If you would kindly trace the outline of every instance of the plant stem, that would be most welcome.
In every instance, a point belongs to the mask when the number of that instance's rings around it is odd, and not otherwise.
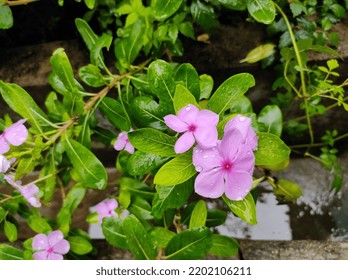
[[[5,0],[4,5],[11,6],[27,5],[28,4],[33,2],[37,2],[39,0],[11,0],[13,1],[9,0]]]

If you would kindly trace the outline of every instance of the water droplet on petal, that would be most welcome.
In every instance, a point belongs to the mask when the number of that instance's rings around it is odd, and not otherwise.
[[[216,156],[213,154],[210,156],[213,158]]]
[[[204,159],[205,157],[205,159],[209,157],[206,153],[203,157]]]
[[[237,196],[235,200],[240,200],[244,199],[240,196],[238,196],[238,198]]]
[[[220,169],[217,167],[216,167],[212,170],[215,172],[216,172]]]
[[[185,107],[185,109],[186,111],[190,111],[191,110],[191,106],[189,105]]]
[[[246,117],[242,116],[240,117],[239,118],[240,122],[244,122],[246,119]]]
[[[195,168],[197,172],[201,172],[203,170],[202,166],[196,166]]]

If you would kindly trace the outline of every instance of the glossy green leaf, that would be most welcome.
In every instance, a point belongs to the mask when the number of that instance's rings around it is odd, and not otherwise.
[[[302,194],[302,189],[295,183],[288,180],[283,179],[279,179],[277,182],[273,181],[269,180],[269,181],[274,188],[274,193],[280,201],[295,202]]]
[[[174,14],[180,7],[183,1],[184,0],[170,0],[166,1],[158,0],[154,0],[156,1],[152,1],[151,5],[153,9],[154,17],[159,21],[163,21],[165,20]]]
[[[253,224],[257,224],[256,209],[255,203],[253,198],[251,194],[250,193],[246,196],[245,196],[243,200],[237,201],[233,201],[227,198],[225,195],[222,197],[224,201],[231,211],[237,216],[246,222],[253,225]]]
[[[161,165],[168,160],[168,158],[159,156],[157,155],[148,154],[141,151],[137,150],[130,157],[127,164],[127,168],[128,172],[132,175],[143,175],[148,173],[157,168]]]
[[[2,6],[1,4],[0,9],[0,29],[8,29],[12,27],[13,25],[13,17],[11,9],[9,6]]]
[[[265,44],[258,46],[249,52],[245,58],[240,61],[240,63],[246,62],[249,63],[255,63],[260,61],[270,56],[271,55],[276,51],[274,50],[275,46],[274,44],[268,43],[269,44]]]
[[[189,229],[192,229],[197,227],[201,227],[205,226],[207,217],[207,208],[206,204],[204,200],[199,200],[196,204],[191,214],[190,222],[189,225]]]
[[[168,186],[180,184],[188,180],[192,177],[197,173],[192,163],[192,153],[185,153],[177,156],[173,159],[162,166],[156,174],[154,178],[154,183],[160,185]]]
[[[31,215],[27,220],[27,222],[29,226],[34,232],[38,233],[42,233],[46,234],[51,231],[52,231],[52,228],[47,221],[43,218],[39,216],[37,216]]]
[[[4,100],[11,109],[18,114],[27,120],[30,125],[36,130],[40,132],[43,130],[42,127],[47,125],[44,119],[48,119],[47,118],[44,113],[34,100],[24,89],[19,86],[15,84],[11,84],[0,81],[0,92]]]
[[[169,242],[175,235],[175,233],[174,232],[162,227],[155,227],[151,230],[150,234],[155,245],[159,248],[165,248]]]
[[[203,75],[200,75],[200,92],[201,90],[200,100],[205,99],[209,99],[210,95],[211,96],[214,84],[213,78],[209,75],[205,74],[201,74]]]
[[[56,92],[52,91],[47,95],[45,102],[45,107],[46,107],[48,112],[48,116],[52,119],[61,120],[63,115],[65,112],[65,110],[62,103],[58,99]]]
[[[64,198],[62,209],[64,208],[68,210],[71,216],[75,211],[83,200],[84,197],[86,193],[86,189],[85,188],[82,184],[78,183],[70,189],[66,195],[65,200]],[[59,217],[59,212],[58,215]]]
[[[128,118],[127,114],[122,104],[115,99],[108,97],[104,97],[100,103],[99,108],[101,112],[114,126],[122,131],[124,131],[128,132],[130,129],[131,125]]]
[[[152,260],[156,259],[157,251],[153,243],[150,235],[143,226],[137,218],[133,215],[129,215],[124,219],[123,224],[124,231],[130,251],[131,251],[136,259],[147,260]]]
[[[84,2],[89,9],[93,9],[95,5],[95,0],[84,0]]]
[[[128,137],[132,145],[137,149],[147,153],[167,157],[172,157],[176,155],[174,149],[174,145],[177,139],[155,129],[149,128],[143,128],[128,133]]]
[[[159,108],[159,104],[152,98],[147,96],[134,97],[130,105],[130,115],[132,119],[138,127],[149,127],[160,130],[163,130],[167,128],[162,117],[161,116],[162,114]]]
[[[126,236],[125,236],[121,219],[119,219],[111,217],[105,217],[103,220],[102,224],[102,228],[103,234],[107,242],[116,247],[123,249],[128,249],[128,246],[126,240]]]
[[[220,115],[227,110],[232,106],[234,101],[244,95],[250,87],[254,87],[255,83],[254,77],[250,74],[246,73],[241,73],[232,76],[222,83],[214,93],[210,99],[207,105],[207,109],[209,109],[219,114]]]
[[[176,88],[173,101],[175,111],[177,114],[179,110],[189,104],[192,104],[199,108],[200,108],[199,104],[197,103],[195,98],[192,94],[186,87],[181,85],[182,84],[178,84],[176,87]]]
[[[67,154],[74,168],[74,170],[78,176],[80,181],[85,187],[95,189],[105,189],[106,187],[108,177],[105,169],[103,165],[95,155],[88,149],[81,144],[72,139],[65,137],[65,146]]]
[[[0,207],[0,223],[5,219],[6,215],[6,210],[2,207]]]
[[[182,207],[187,200],[191,194],[193,190],[193,180],[189,180],[179,185],[168,186],[156,185],[156,193],[153,199],[152,214],[157,218],[161,218],[164,212],[169,209],[174,209]]]
[[[151,206],[149,202],[147,200],[140,196],[135,196],[132,200],[130,205],[128,208],[129,212],[133,214],[139,219],[143,221],[146,220],[153,220],[153,217],[151,213]]]
[[[277,136],[273,134],[265,132],[258,132],[258,149],[254,152],[255,156],[255,165],[275,165],[280,163],[288,159],[291,151],[289,147]]]
[[[90,64],[85,66],[84,66],[79,69],[79,76],[83,82],[92,87],[100,87],[106,85],[106,83],[103,78],[103,76],[100,71],[100,69],[96,66],[92,64]]]
[[[198,74],[196,70],[192,65],[188,63],[184,63],[179,66],[176,71],[174,80],[181,84],[194,96],[196,101],[199,101],[200,95],[200,79]]]
[[[213,7],[200,0],[196,0],[192,2],[191,7],[191,13],[193,18],[203,29],[209,33],[215,28],[219,26],[219,24],[216,18],[216,14]]]
[[[239,246],[238,242],[234,239],[227,236],[216,234],[214,234],[212,238],[213,242],[213,244],[210,250],[209,249],[209,254],[211,254],[217,256],[225,257],[229,257],[237,255],[239,250]]]
[[[19,249],[9,245],[5,244],[0,244],[0,260],[23,260],[23,251]]]
[[[215,227],[224,224],[226,220],[227,216],[227,215],[226,211],[219,209],[213,208],[209,208],[207,213],[206,226],[209,227]]]
[[[188,21],[180,23],[178,27],[180,32],[185,36],[190,38],[194,40],[195,40],[195,33],[192,22]]]
[[[22,178],[26,175],[32,172],[39,163],[39,161],[31,155],[27,156],[25,156],[20,159],[16,172],[15,176],[15,180],[18,180]]]
[[[159,105],[159,109],[162,116],[169,114],[174,113],[173,100],[175,89],[176,83],[175,85],[173,69],[171,65],[163,60],[156,60],[150,64],[148,70],[148,80],[149,86],[151,90],[160,100]]]
[[[119,181],[121,191],[126,191],[130,193],[135,196],[141,196],[145,199],[147,200],[151,200],[153,198],[154,194],[152,187],[151,187],[144,183],[135,179],[127,177],[122,177]]]
[[[269,24],[273,22],[276,14],[275,7],[273,0],[246,0],[247,6],[248,11],[253,18],[257,21],[264,24]]]
[[[229,9],[234,10],[242,11],[246,9],[246,0],[218,0],[219,3],[225,7]]]
[[[91,252],[93,248],[92,244],[85,238],[81,236],[69,236],[67,239],[70,245],[70,251],[78,255],[83,255],[87,254]]]
[[[260,112],[257,120],[259,125],[259,130],[263,132],[268,132],[276,135],[280,138],[282,131],[282,126],[283,120],[281,111],[277,105],[266,105]]]
[[[4,233],[7,238],[10,242],[13,242],[17,240],[18,236],[18,231],[16,225],[6,220],[4,222]]]
[[[111,45],[113,40],[113,39],[111,35],[104,33],[102,36],[97,39],[95,43],[92,47],[90,51],[90,60],[93,65],[98,66],[102,69],[106,69],[106,67],[104,61],[99,60],[102,56],[102,49],[105,48],[106,48],[108,51]]]
[[[181,232],[174,236],[169,242],[165,250],[166,255],[165,259],[172,260],[195,260],[203,258],[207,254],[210,249],[212,245],[212,234],[209,229],[204,227],[189,229]]]
[[[52,197],[53,197],[57,181],[57,180],[56,176],[50,176],[42,183],[40,187],[44,194],[42,199],[46,202],[47,202],[51,201]],[[56,174],[56,168],[54,155],[52,151],[51,151],[46,159],[46,163],[41,172],[40,173],[40,178],[53,174]]]
[[[121,67],[127,69],[134,61],[137,57],[142,47],[143,47],[144,41],[145,25],[141,19],[139,19],[132,24],[128,26],[124,29],[125,35],[123,38],[117,38],[114,43],[115,47],[114,49],[117,60]]]
[[[252,104],[249,98],[245,96],[242,96],[234,101],[233,104],[230,109],[230,113],[233,114],[233,113],[238,114],[243,114],[252,113],[253,111]]]

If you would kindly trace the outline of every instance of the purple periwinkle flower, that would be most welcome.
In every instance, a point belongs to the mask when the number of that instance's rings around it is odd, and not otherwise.
[[[20,185],[23,183],[20,180],[16,181],[14,180],[14,176],[11,174],[7,175],[5,175],[4,178],[7,182],[20,192],[23,197],[28,201],[30,205],[37,208],[41,207],[41,203],[38,196],[39,194],[39,188],[34,184],[29,184],[24,186]]]
[[[193,163],[196,169],[199,173],[195,181],[195,192],[204,197],[211,198],[216,198],[221,197],[224,193],[230,200],[242,200],[249,192],[251,188],[253,180],[252,176],[254,168],[254,155],[252,150],[249,145],[245,144],[245,140],[238,129],[233,129],[225,134],[221,141],[218,141],[217,146],[212,148],[206,149],[198,146],[194,148],[193,157]]]
[[[124,131],[119,134],[117,139],[116,140],[114,144],[114,149],[118,151],[124,150],[123,149],[127,151],[131,154],[133,154],[135,150],[134,146],[131,144],[128,138],[128,133]],[[132,131],[133,131],[133,129],[129,130]]]
[[[190,149],[196,141],[202,148],[210,148],[215,146],[218,139],[217,125],[219,120],[219,116],[215,113],[209,110],[204,109],[200,111],[195,105],[190,104],[180,109],[177,116],[172,114],[165,116],[164,119],[166,125],[174,131],[179,133],[183,133],[176,142],[174,147],[175,153],[183,153]]]
[[[243,144],[245,144],[249,146],[254,151],[257,147],[258,142],[258,138],[255,132],[251,126],[251,119],[242,115],[238,115],[233,118],[230,119],[225,126],[224,131],[225,135],[228,131],[230,131],[234,129],[238,129],[242,135],[243,140]]]
[[[18,146],[24,143],[27,139],[28,136],[28,132],[27,128],[22,124],[26,121],[25,119],[21,119],[4,130],[4,131],[0,136],[0,154],[3,154],[9,151],[10,147],[10,144],[16,146]]]
[[[118,202],[114,199],[108,199],[106,200],[101,202],[95,206],[96,212],[97,212],[99,216],[98,218],[98,222],[101,224],[104,217],[117,217],[115,210],[118,206]]]
[[[0,155],[0,173],[5,173],[10,169],[11,165],[15,160],[15,159],[8,160],[6,157],[1,154]]]
[[[64,239],[63,233],[59,230],[55,230],[47,235],[43,234],[37,234],[33,239],[32,244],[32,248],[36,251],[33,255],[35,260],[63,260],[63,255],[67,253],[70,249],[70,245],[68,241]]]

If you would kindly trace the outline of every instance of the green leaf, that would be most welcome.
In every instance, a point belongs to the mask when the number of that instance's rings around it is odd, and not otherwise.
[[[179,30],[183,35],[192,39],[195,40],[195,33],[192,22],[188,21],[187,22],[183,22],[179,24]]]
[[[0,207],[0,223],[4,220],[7,214],[4,208]]]
[[[257,224],[256,209],[255,203],[253,198],[251,194],[250,193],[246,196],[245,196],[243,200],[237,201],[233,201],[227,198],[225,195],[222,197],[224,201],[231,211],[237,216],[246,222],[253,225]]]
[[[181,85],[182,84],[178,84],[176,87],[176,88],[173,101],[175,111],[177,114],[179,110],[189,104],[192,104],[199,108],[200,108],[199,104],[197,103],[195,98],[192,94],[186,87]]]
[[[140,196],[135,196],[132,200],[132,201],[129,207],[128,208],[129,212],[133,214],[139,219],[143,221],[146,220],[153,220],[153,217],[151,213],[151,206],[149,202],[147,200]]]
[[[79,76],[83,82],[92,87],[100,87],[106,85],[106,83],[103,78],[103,76],[100,71],[100,69],[96,66],[92,64],[89,64],[89,65],[81,67],[79,70]]]
[[[209,99],[209,98],[211,95],[213,89],[214,83],[213,79],[210,75],[204,74],[202,75],[200,75],[200,92],[201,90],[200,100],[205,99]]]
[[[169,242],[165,250],[166,255],[165,259],[172,260],[194,260],[203,258],[207,254],[210,249],[212,245],[212,234],[209,229],[204,227],[189,229],[181,232],[174,236]]]
[[[125,34],[123,38],[117,38],[115,41],[115,55],[119,64],[123,68],[128,69],[137,57],[144,43],[145,25],[141,19],[139,19],[124,29]]]
[[[154,183],[160,185],[168,186],[181,184],[189,179],[195,175],[196,171],[192,163],[192,151],[187,153],[181,154],[176,157],[162,166],[156,174],[154,178]]]
[[[47,119],[44,113],[36,103],[32,97],[21,87],[15,84],[11,84],[0,81],[0,92],[4,100],[11,109],[18,114],[27,120],[30,125],[37,131],[42,132],[42,127],[48,124],[42,120]]]
[[[112,43],[113,39],[111,35],[104,33],[102,36],[97,39],[95,43],[92,47],[90,51],[90,60],[93,65],[98,66],[102,69],[106,69],[106,67],[104,61],[101,61],[102,55],[102,49],[105,48],[106,48],[108,51]]]
[[[337,60],[335,59],[331,59],[327,61],[327,64],[330,70],[331,71],[338,68],[339,66],[339,64]]]
[[[225,7],[229,9],[234,10],[242,11],[246,9],[246,5],[245,0],[218,0],[219,3]]]
[[[296,201],[302,194],[302,189],[295,183],[288,180],[283,179],[279,179],[279,180],[275,182],[275,181],[268,180],[270,184],[274,187],[274,193],[277,197],[279,200],[284,201],[284,200],[288,202],[296,202]]]
[[[52,231],[52,228],[44,218],[37,216],[31,215],[27,220],[27,222],[29,226],[34,232],[39,233],[43,233],[47,234],[48,232]]]
[[[0,244],[0,260],[23,260],[23,251],[19,249],[9,245],[5,244]]]
[[[43,199],[46,203],[47,202],[51,201],[52,197],[53,197],[55,188],[57,181],[56,176],[49,176],[43,183],[40,187],[40,189],[44,192]],[[54,156],[53,151],[50,151],[49,155],[46,159],[46,163],[43,168],[40,174],[40,178],[53,174],[56,174],[57,170],[56,169],[55,160]]]
[[[153,243],[150,235],[143,226],[137,218],[133,215],[129,215],[124,219],[123,224],[124,231],[130,251],[131,251],[136,259],[148,260],[152,260],[156,259],[157,253],[156,249]]]
[[[102,225],[102,229],[104,236],[108,243],[109,243],[113,246],[123,249],[128,249],[128,246],[126,241],[126,237],[124,233],[122,222],[122,221],[123,220],[112,217],[104,217],[103,220]]]
[[[276,105],[266,105],[260,112],[257,120],[259,125],[259,130],[263,132],[268,132],[276,135],[280,138],[282,131],[282,125],[283,121],[282,117],[282,113],[278,106]]]
[[[89,9],[93,9],[95,5],[95,0],[84,0],[84,2]]]
[[[14,242],[16,241],[18,237],[18,233],[16,225],[6,220],[4,222],[4,233],[7,238],[10,242]]]
[[[193,180],[189,180],[181,184],[172,186],[168,186],[156,185],[156,193],[153,199],[152,214],[157,218],[161,218],[164,212],[169,209],[174,209],[182,207],[187,200],[191,194],[193,190]]]
[[[226,211],[219,209],[213,208],[209,208],[207,214],[206,226],[209,227],[215,227],[224,224],[226,220],[227,216],[227,215]]]
[[[151,5],[152,7],[155,19],[159,21],[163,21],[165,20],[174,14],[180,7],[183,1],[184,0],[169,0],[165,1],[159,0],[154,0],[156,1],[152,1]]]
[[[244,95],[249,88],[254,86],[255,82],[254,78],[251,74],[245,73],[241,73],[232,76],[222,83],[214,93],[210,99],[207,105],[207,109],[214,111],[220,115],[231,107],[234,101]]]
[[[0,29],[8,29],[12,27],[13,25],[13,18],[11,8],[8,6],[2,6],[1,4],[0,9]]]
[[[104,97],[100,103],[100,106],[98,107],[103,115],[111,122],[114,126],[122,131],[126,131],[127,132],[130,130],[131,126],[126,112],[122,104],[115,99],[108,97]]]
[[[220,235],[218,234],[214,234],[212,238],[213,242],[213,244],[210,250],[209,249],[209,254],[211,254],[216,256],[227,257],[235,256],[238,252],[239,250],[239,246],[238,242],[234,239],[227,236]]]
[[[93,248],[92,244],[85,238],[80,236],[69,236],[67,239],[70,245],[70,251],[78,255],[83,255],[87,254],[91,252]]]
[[[165,248],[170,240],[175,236],[175,233],[165,228],[161,227],[154,227],[151,231],[150,233],[153,241],[157,248]]]
[[[152,187],[151,187],[140,181],[135,179],[126,177],[122,177],[119,181],[121,191],[126,191],[130,193],[135,196],[140,196],[147,200],[151,200],[152,199],[154,195]]]
[[[216,18],[216,14],[213,7],[199,0],[197,0],[192,2],[191,7],[191,13],[193,18],[203,29],[209,33],[215,28],[219,26],[219,23]]]
[[[239,98],[235,100],[235,101],[230,109],[230,113],[233,114],[233,113],[238,114],[243,114],[252,113],[253,111],[252,104],[249,98],[245,96],[243,96]]]
[[[253,18],[257,21],[264,24],[269,24],[273,22],[275,18],[275,14],[276,15],[274,2],[271,0],[246,0],[247,6],[248,11]]]
[[[135,123],[136,123],[137,127],[149,127],[153,128],[157,130],[163,130],[167,128],[162,117],[161,118],[162,113],[160,112],[159,105],[152,97],[145,96],[134,97],[130,105],[130,115]]]
[[[133,153],[130,157],[127,164],[127,169],[130,175],[143,175],[148,173],[157,168],[169,159],[165,157],[161,157],[157,155],[148,154],[138,150]]]
[[[32,156],[31,155],[29,156],[25,156],[20,159],[18,166],[16,170],[15,179],[16,181],[22,178],[26,175],[32,172],[39,163],[39,161]]]
[[[147,153],[167,157],[172,157],[176,155],[174,149],[174,145],[177,139],[155,129],[149,128],[143,128],[128,133],[128,137],[132,145],[137,149]]]
[[[75,171],[78,175],[80,181],[85,187],[95,189],[105,189],[106,187],[108,177],[105,169],[103,165],[95,155],[88,149],[79,143],[72,139],[65,137],[65,145],[67,154],[73,166]]]
[[[190,222],[189,225],[189,229],[192,229],[197,227],[201,227],[205,226],[207,217],[207,208],[206,204],[204,200],[199,200],[196,204],[191,214]]]
[[[255,156],[255,165],[275,165],[280,163],[288,159],[291,151],[289,147],[277,136],[273,134],[265,132],[258,132],[258,149],[254,152]]]
[[[156,60],[150,64],[148,70],[148,80],[149,86],[151,90],[160,100],[159,104],[159,108],[162,116],[169,114],[174,113],[173,102],[173,98],[175,90],[175,84],[173,70],[170,64],[162,60]]]
[[[199,101],[200,95],[200,79],[198,74],[196,70],[192,65],[188,63],[184,63],[179,66],[176,71],[174,79],[185,87],[194,97],[196,101]]]
[[[258,46],[249,52],[245,58],[240,61],[240,63],[246,62],[249,63],[255,63],[266,58],[274,53],[275,49],[274,51],[275,46],[274,44],[268,43],[269,44],[265,44]]]

